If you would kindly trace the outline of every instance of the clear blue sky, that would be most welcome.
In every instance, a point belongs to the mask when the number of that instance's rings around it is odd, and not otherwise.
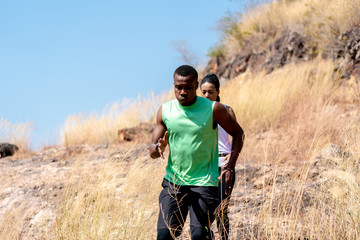
[[[1,33],[0,44],[0,99],[1,103],[0,118],[8,120],[13,123],[33,122],[35,127],[33,133],[34,142],[33,147],[44,143],[53,142],[61,126],[69,115],[77,113],[101,112],[106,105],[128,98],[136,98],[138,94],[147,95],[152,89],[157,95],[172,88],[172,75],[176,67],[183,64],[179,52],[174,49],[174,42],[185,41],[189,50],[199,58],[202,65],[206,60],[207,51],[219,41],[220,33],[214,30],[220,18],[229,12],[242,11],[246,1],[234,0],[199,0],[119,1],[111,0],[107,1],[79,0],[74,1],[21,0],[17,1],[3,1],[0,5],[0,29]]]

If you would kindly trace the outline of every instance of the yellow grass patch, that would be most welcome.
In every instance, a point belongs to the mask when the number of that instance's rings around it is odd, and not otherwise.
[[[153,121],[159,107],[162,102],[169,100],[172,96],[171,92],[165,93],[159,96],[155,96],[153,93],[143,99],[140,95],[136,100],[130,99],[125,99],[121,102],[117,102],[106,106],[101,114],[92,113],[88,114],[82,113],[72,115],[67,118],[61,130],[61,144],[64,146],[68,146],[84,144],[93,144],[114,143],[117,138],[117,134],[119,129],[137,126],[141,122]]]
[[[262,4],[255,8],[251,9],[239,18],[237,24],[238,31],[237,35],[227,35],[225,42],[225,47],[229,53],[234,53],[234,50],[239,51],[239,35],[242,39],[241,43],[251,35],[255,35],[266,43],[255,47],[258,51],[274,40],[281,32],[285,28],[299,30],[305,33],[310,37],[309,41],[317,44],[321,50],[340,34],[355,26],[359,26],[360,22],[360,0],[354,0],[349,1],[339,0],[297,0],[291,1],[283,0],[281,1],[271,1],[271,3]]]
[[[29,122],[14,124],[5,119],[0,119],[0,142],[5,142],[17,145],[19,149],[24,151],[29,150],[31,142],[31,136],[33,129],[33,123]]]

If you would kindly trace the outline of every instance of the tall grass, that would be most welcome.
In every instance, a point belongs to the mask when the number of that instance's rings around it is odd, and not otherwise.
[[[67,183],[66,191],[62,197],[56,227],[56,239],[154,239],[154,235],[156,231],[155,223],[157,219],[157,198],[160,191],[160,185],[165,167],[162,163],[156,162],[150,162],[141,154],[129,164],[125,159],[108,159],[99,165],[94,169],[85,173],[80,165],[74,169]],[[129,147],[129,154],[133,148]],[[84,161],[79,159],[79,163]]]
[[[31,135],[34,127],[33,123],[29,122],[14,124],[5,119],[0,119],[0,142],[5,142],[17,145],[18,146],[20,150],[28,150],[30,149],[31,141]]]
[[[308,37],[310,42],[319,47],[320,52],[342,33],[360,24],[360,0],[351,0],[347,1],[341,0],[295,0],[291,1],[285,0],[280,0],[262,4],[231,20],[231,24],[227,21],[219,23],[226,26],[219,27],[224,34],[224,46],[228,54],[239,52],[243,43],[252,35],[252,39],[258,43],[253,45],[255,51],[260,51],[276,38],[285,29],[293,29],[305,33]]]
[[[67,118],[61,130],[61,140],[63,146],[67,146],[85,144],[93,144],[114,143],[117,138],[117,130],[136,126],[140,123],[154,120],[157,111],[161,103],[168,100],[172,97],[172,92],[169,92],[156,96],[152,93],[147,97],[142,97],[140,96],[136,99],[125,99],[121,102],[117,102],[110,105],[106,106],[101,114],[93,113],[88,114],[82,113],[72,115]]]
[[[255,75],[240,76],[232,81],[224,84],[221,88],[221,98],[224,103],[232,107],[238,116],[240,122],[248,129],[252,132],[258,132],[283,124],[287,121],[291,121],[296,111],[307,111],[310,106],[316,106],[316,102],[320,100],[320,104],[324,104],[331,101],[331,95],[334,91],[336,86],[336,74],[334,74],[334,66],[332,62],[328,61],[319,60],[315,62],[301,64],[297,65],[287,66],[268,75],[262,73]]]
[[[252,219],[246,227],[241,230],[233,228],[232,235],[234,239],[244,237],[244,232],[252,239],[359,239],[359,232],[360,215],[358,199],[360,187],[359,182],[359,127],[358,111],[354,110],[359,99],[357,92],[358,84],[350,83],[340,86],[338,75],[333,69],[333,63],[326,61],[318,60],[311,63],[306,63],[299,65],[287,66],[268,75],[250,75],[237,78],[221,86],[222,101],[234,109],[239,122],[244,128],[247,136],[243,151],[240,156],[239,163],[256,162],[273,168],[272,176],[274,184],[262,191],[262,203],[257,213],[244,211],[242,218],[234,219],[232,224],[236,226],[244,223],[243,219]],[[310,161],[330,143],[334,143],[342,148],[346,154],[335,158],[336,163],[328,166],[320,175],[321,181],[314,183],[309,177],[313,167]],[[278,175],[282,175],[294,167],[297,169],[287,184],[290,188],[276,182]],[[306,200],[309,206],[304,208]],[[343,109],[342,104],[348,106]],[[349,112],[344,112],[347,107]]]
[[[302,164],[285,185],[276,183],[277,175],[283,175],[290,166],[286,164],[276,164],[276,157],[270,160],[276,170],[273,174],[274,182],[269,189],[262,189],[262,201],[259,212],[248,213],[246,209],[242,212],[243,218],[252,220],[245,228],[240,231],[234,228],[231,235],[235,239],[245,233],[252,239],[360,239],[360,210],[359,206],[360,180],[359,169],[360,165],[358,161],[360,155],[358,138],[360,129],[358,124],[359,118],[355,116],[348,121],[341,125],[336,139],[343,148],[344,152],[331,160],[323,158],[322,162],[333,161],[337,164],[330,165],[320,173],[319,180],[315,182],[308,177],[314,166],[311,164]],[[244,221],[236,217],[231,223],[236,226]],[[281,149],[286,150],[287,144],[280,141]],[[311,151],[314,155],[319,149]],[[330,119],[330,128],[334,127]],[[305,158],[303,163],[309,160]]]

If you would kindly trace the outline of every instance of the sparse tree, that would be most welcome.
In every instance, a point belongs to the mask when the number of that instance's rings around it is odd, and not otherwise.
[[[183,40],[173,41],[173,45],[175,49],[180,55],[180,59],[186,64],[193,66],[197,66],[198,62],[198,58],[194,52],[189,49],[188,44],[186,41]]]

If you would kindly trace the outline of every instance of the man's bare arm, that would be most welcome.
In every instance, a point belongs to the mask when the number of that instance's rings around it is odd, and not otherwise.
[[[226,171],[221,173],[225,175],[225,193],[230,195],[231,183],[233,177],[233,173],[235,169],[236,162],[240,152],[241,152],[243,145],[244,138],[244,134],[243,130],[239,124],[237,123],[236,118],[234,112],[230,113],[226,107],[220,103],[215,103],[213,116],[215,123],[219,124],[226,132],[232,136],[232,147],[229,161],[226,167]]]
[[[243,130],[236,120],[235,114],[231,108],[230,109],[226,109],[226,107],[220,103],[216,103],[214,107],[214,119],[228,134],[232,136],[232,148],[228,166],[230,169],[234,169],[238,156],[242,149],[243,145],[244,138],[244,134]]]
[[[236,122],[236,117],[234,112],[232,108],[228,106],[226,107],[231,118],[232,117]]]
[[[160,107],[158,111],[156,121],[156,125],[152,133],[152,138],[150,148],[149,146],[150,154],[151,158],[155,159],[161,156],[164,158],[163,155],[165,149],[167,145],[167,134],[166,127],[162,120],[162,107]]]

